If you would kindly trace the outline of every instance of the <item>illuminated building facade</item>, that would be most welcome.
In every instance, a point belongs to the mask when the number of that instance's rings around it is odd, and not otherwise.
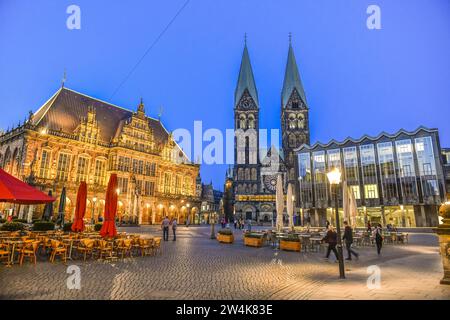
[[[330,186],[325,173],[336,167],[341,170],[343,178],[355,196],[358,208],[356,223],[360,228],[369,222],[394,225],[398,227],[432,227],[438,225],[438,207],[446,199],[446,188],[438,130],[421,127],[412,133],[402,130],[392,135],[383,133],[376,138],[365,136],[358,140],[348,139],[342,142],[332,141],[326,144],[317,143],[311,146],[304,145],[297,149],[300,193],[300,205],[304,218],[313,225],[325,226],[326,219],[333,223],[333,214],[334,202],[330,194]],[[342,191],[338,202],[342,209]]]
[[[159,223],[163,216],[178,217],[181,224],[189,216],[192,222],[199,212],[200,200],[196,192],[196,181],[199,171],[199,166],[191,163],[159,120],[146,116],[143,101],[134,112],[62,87],[35,113],[31,113],[24,123],[0,135],[0,167],[15,176],[32,184],[44,191],[52,190],[54,196],[58,198],[64,186],[67,190],[66,220],[71,220],[74,213],[77,189],[81,181],[86,181],[88,185],[87,221],[96,221],[103,215],[106,187],[110,174],[117,173],[119,188],[118,217],[120,221],[142,224],[152,224]],[[42,207],[22,206],[15,211],[21,218],[38,217],[42,214]],[[58,206],[58,201],[55,201],[55,213]]]

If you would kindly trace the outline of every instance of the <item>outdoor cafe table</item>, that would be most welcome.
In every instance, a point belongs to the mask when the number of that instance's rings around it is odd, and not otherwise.
[[[69,246],[69,252],[68,259],[71,260],[72,260],[72,256],[73,246],[74,242],[80,242],[81,239],[69,238],[65,238],[67,239],[62,239],[62,242],[67,245]]]
[[[318,245],[320,249],[320,245],[323,239],[319,237],[311,237],[310,240],[312,246],[315,247],[317,245]]]
[[[10,265],[13,265],[14,263],[14,259],[15,249],[17,245],[21,245],[25,242],[21,240],[6,240],[5,243],[10,244],[12,246],[11,253],[10,261]]]

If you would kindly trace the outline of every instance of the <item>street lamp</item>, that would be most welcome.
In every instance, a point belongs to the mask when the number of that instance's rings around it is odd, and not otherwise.
[[[343,257],[342,243],[340,225],[339,215],[338,192],[339,185],[341,181],[341,173],[338,168],[334,168],[334,169],[327,173],[327,177],[331,185],[334,190],[335,210],[336,227],[337,235],[338,256],[340,277],[341,279],[345,279],[345,271]]]

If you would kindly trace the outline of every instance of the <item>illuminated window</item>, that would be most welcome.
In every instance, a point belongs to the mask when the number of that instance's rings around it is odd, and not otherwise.
[[[106,168],[105,161],[97,159],[95,163],[95,167],[94,182],[95,184],[104,185],[105,185],[106,172]]]
[[[43,149],[42,153],[40,169],[40,173],[39,175],[41,178],[48,179],[49,177],[50,159],[51,155],[50,151],[44,150]]]
[[[60,153],[59,155],[57,168],[56,179],[56,180],[63,181],[67,181],[69,173],[70,161],[71,156],[68,154],[64,153]]]
[[[77,173],[77,182],[83,181],[87,182],[88,174],[89,159],[88,159],[84,157],[80,157],[78,158]]]
[[[360,194],[360,190],[359,186],[355,185],[351,186],[350,185],[351,191],[352,191],[355,198],[355,199],[359,199],[361,198]]]
[[[370,199],[374,199],[378,198],[378,192],[377,185],[375,184],[367,184],[369,185],[364,185],[365,193],[365,198]]]

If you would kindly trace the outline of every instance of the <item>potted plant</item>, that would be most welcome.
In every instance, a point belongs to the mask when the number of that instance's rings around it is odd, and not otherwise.
[[[289,235],[289,236],[280,240],[280,248],[281,250],[294,251],[300,252],[301,250],[301,243],[299,237],[295,235]]]
[[[232,232],[231,229],[227,228],[225,228],[218,231],[217,240],[222,243],[233,243],[234,241],[234,237]]]
[[[35,221],[33,224],[33,231],[51,231],[55,229],[55,225],[53,222],[49,221]]]
[[[24,225],[22,223],[18,222],[6,222],[1,226],[0,230],[5,231],[20,231],[24,229]]]
[[[249,246],[256,247],[260,247],[264,244],[263,243],[264,234],[257,233],[253,233],[249,232],[244,235],[244,245]]]

